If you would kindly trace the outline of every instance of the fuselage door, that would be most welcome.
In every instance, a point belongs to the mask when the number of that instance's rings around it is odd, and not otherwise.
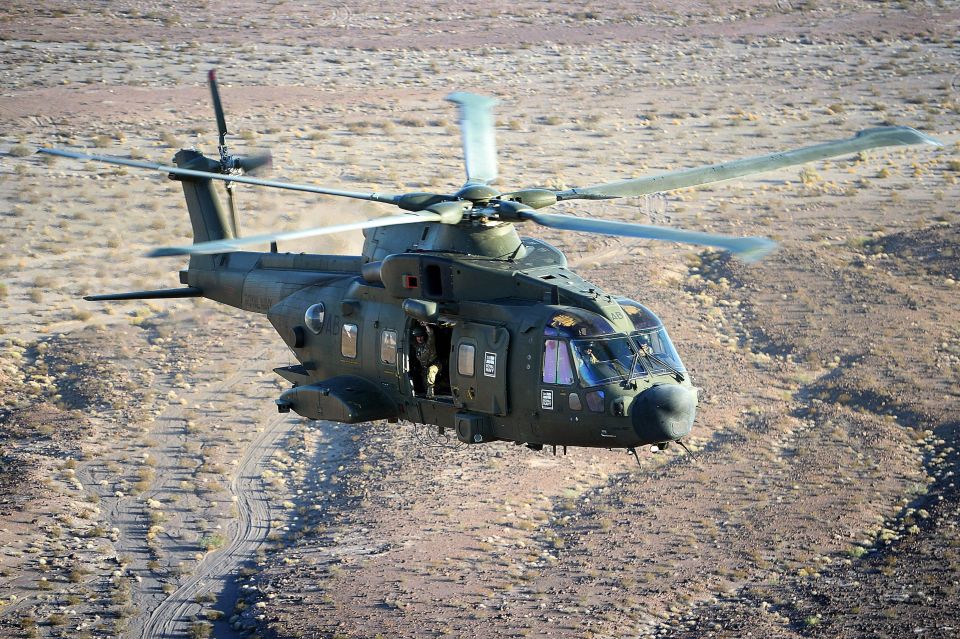
[[[508,414],[507,379],[507,359],[510,333],[503,327],[469,322],[458,323],[454,329],[449,364],[452,393],[456,404],[468,410],[490,414],[504,416]]]

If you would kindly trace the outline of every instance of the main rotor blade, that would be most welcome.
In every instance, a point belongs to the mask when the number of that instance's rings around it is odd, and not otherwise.
[[[363,192],[355,192],[273,180],[269,180],[237,175],[206,172],[149,162],[145,162],[112,156],[93,155],[51,148],[40,148],[37,152],[64,157],[85,160],[89,160],[138,168],[150,169],[172,174],[257,185],[290,190],[338,196],[394,204],[398,204],[401,196]]]
[[[447,96],[447,100],[458,104],[462,137],[462,143],[468,183],[488,184],[497,178],[496,146],[492,108],[498,102],[493,98],[465,92],[455,92]]]
[[[208,70],[208,81],[211,92],[217,123],[219,138],[219,144],[222,148],[225,142],[225,137],[227,133],[227,127],[223,108],[216,80],[216,73],[215,69]]]
[[[942,147],[941,142],[912,128],[903,126],[892,126],[864,130],[849,139],[825,143],[789,151],[774,153],[702,167],[674,171],[652,176],[619,181],[582,188],[576,188],[558,192],[557,200],[586,199],[606,199],[638,196],[721,181],[831,157],[850,154],[873,148],[898,145],[929,144]]]
[[[644,225],[590,218],[583,218],[560,214],[538,213],[531,210],[522,210],[519,214],[520,219],[532,221],[543,226],[564,230],[610,235],[672,241],[682,243],[711,246],[731,251],[738,257],[749,262],[761,259],[773,250],[778,244],[765,237],[739,237],[683,230],[659,226]]]
[[[158,257],[199,254],[214,254],[238,251],[251,244],[264,244],[277,241],[300,239],[361,229],[407,224],[443,221],[444,215],[430,211],[422,211],[417,213],[396,215],[349,223],[294,231],[268,233],[259,235],[197,243],[192,245],[157,248],[147,254],[148,257]]]

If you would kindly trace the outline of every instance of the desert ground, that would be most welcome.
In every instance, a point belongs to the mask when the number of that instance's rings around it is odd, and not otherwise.
[[[387,2],[40,2],[11,0],[0,16],[0,635],[12,637],[955,637],[960,630],[960,495],[956,482],[960,420],[960,8],[953,2],[771,0],[597,4],[524,0],[471,5]],[[272,178],[365,191],[455,190],[464,181],[456,112],[443,96],[462,89],[496,96],[500,189],[580,186],[845,138],[864,128],[903,123],[935,136],[945,144],[881,150],[642,200],[560,203],[557,212],[775,238],[780,250],[755,265],[695,247],[522,228],[562,249],[580,274],[604,289],[641,301],[662,316],[701,395],[697,420],[685,451],[641,452],[639,465],[623,451],[572,449],[563,457],[502,443],[461,447],[414,423],[339,425],[277,414],[273,401],[288,384],[270,369],[295,362],[266,319],[201,300],[88,303],[84,294],[176,286],[185,261],[144,257],[154,247],[190,241],[180,186],[158,173],[35,155],[37,146],[54,146],[166,162],[184,145],[216,153],[216,126],[204,78],[216,66],[234,151],[272,150]],[[236,188],[244,233],[300,228],[386,213],[375,205],[243,186]],[[356,254],[363,239],[358,233],[286,244],[282,250]]]

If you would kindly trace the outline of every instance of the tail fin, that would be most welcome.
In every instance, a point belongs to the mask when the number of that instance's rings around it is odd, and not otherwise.
[[[235,238],[234,230],[227,221],[211,180],[192,176],[170,175],[171,179],[179,180],[182,184],[193,231],[194,243],[225,239]],[[216,173],[220,172],[220,163],[206,157],[194,150],[182,149],[174,156],[177,167]]]
[[[171,174],[170,178],[181,181],[192,226],[194,243],[232,239],[236,237],[235,231],[227,220],[211,179],[200,176]],[[191,255],[187,272],[181,272],[181,282],[188,285],[187,289],[181,289],[185,295],[194,296],[192,292],[197,290],[199,296],[243,309],[242,300],[243,285],[246,272],[242,270],[224,270],[224,255]],[[221,173],[221,164],[215,160],[207,158],[197,151],[184,149],[176,153],[174,161],[179,168],[215,173]]]

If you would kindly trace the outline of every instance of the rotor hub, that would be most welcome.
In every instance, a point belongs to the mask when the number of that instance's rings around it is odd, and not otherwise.
[[[454,195],[457,199],[470,201],[475,204],[479,203],[484,204],[493,199],[498,198],[501,194],[499,190],[484,184],[467,184]]]

